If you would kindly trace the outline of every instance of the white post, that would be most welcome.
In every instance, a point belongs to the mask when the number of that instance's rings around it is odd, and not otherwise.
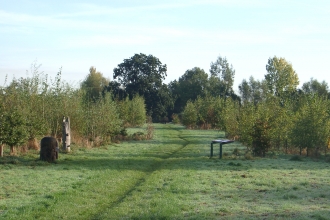
[[[70,130],[70,121],[69,117],[63,117],[63,124],[62,137],[62,141],[63,145],[62,149],[67,152],[70,152],[71,137]]]

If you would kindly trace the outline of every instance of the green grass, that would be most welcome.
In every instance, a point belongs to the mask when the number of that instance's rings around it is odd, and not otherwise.
[[[223,133],[212,130],[186,130],[181,126],[155,124],[154,140],[124,142],[104,147],[91,149],[72,147],[72,153],[60,154],[56,165],[38,161],[38,152],[33,152],[21,157],[6,157],[0,159],[0,219],[195,219],[330,219],[330,163],[305,158],[301,161],[290,160],[291,156],[280,155],[275,158],[257,158],[250,160],[244,159],[245,148],[238,143],[223,145],[224,157],[220,160],[217,156],[219,146],[214,145],[215,157],[209,158],[211,140],[223,137]],[[240,155],[233,155],[234,149],[239,149]],[[140,130],[136,128],[128,131],[132,133]]]

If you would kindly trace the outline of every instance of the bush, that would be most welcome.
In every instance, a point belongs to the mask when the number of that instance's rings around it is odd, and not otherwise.
[[[238,156],[240,154],[240,150],[237,148],[236,148],[233,150],[233,154],[236,156]]]
[[[325,159],[325,162],[330,163],[330,156],[327,155]]]
[[[194,128],[196,126],[197,118],[197,111],[195,105],[191,102],[189,100],[184,110],[182,115],[182,119],[183,125],[187,126],[189,128]]]
[[[180,122],[181,124],[180,119],[178,114],[172,114],[172,122],[175,124],[180,124]]]
[[[251,152],[246,152],[244,156],[245,159],[248,160],[253,160],[254,158]]]
[[[295,155],[291,157],[290,160],[291,161],[303,161],[303,160],[302,156],[298,155]]]

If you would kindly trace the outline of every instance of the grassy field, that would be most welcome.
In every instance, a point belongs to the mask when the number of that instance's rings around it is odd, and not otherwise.
[[[290,161],[290,156],[282,155],[269,158],[247,160],[242,156],[235,156],[231,153],[238,147],[243,155],[245,148],[238,143],[224,145],[225,157],[221,160],[216,156],[210,159],[210,140],[223,137],[223,133],[212,130],[188,130],[176,125],[155,124],[154,140],[144,141],[130,141],[99,148],[89,149],[73,146],[70,154],[60,154],[56,165],[38,161],[38,152],[33,152],[20,157],[8,157],[0,158],[0,219],[168,219],[330,219],[330,164],[320,160],[305,158],[301,161]],[[140,129],[132,129],[128,132],[135,132]],[[215,145],[215,154],[220,149]]]

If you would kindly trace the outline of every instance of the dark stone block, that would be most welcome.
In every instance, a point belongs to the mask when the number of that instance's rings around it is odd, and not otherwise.
[[[43,137],[40,144],[41,149],[40,150],[40,160],[51,162],[55,162],[56,159],[58,159],[58,151],[59,151],[57,139],[53,137]]]

